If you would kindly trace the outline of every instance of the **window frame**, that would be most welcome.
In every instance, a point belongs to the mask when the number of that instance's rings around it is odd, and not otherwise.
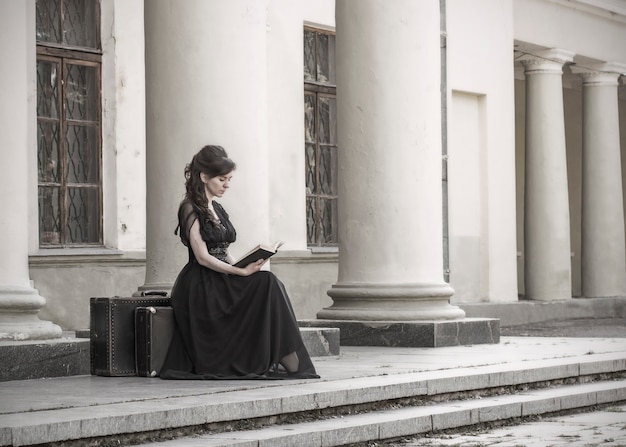
[[[315,109],[314,123],[315,133],[314,141],[308,141],[305,134],[304,148],[305,152],[305,177],[308,182],[309,170],[307,147],[312,144],[314,145],[314,158],[315,168],[313,190],[309,192],[309,184],[306,185],[307,241],[307,246],[312,249],[319,248],[329,248],[338,247],[338,225],[337,206],[338,195],[336,190],[334,194],[324,193],[320,179],[321,156],[323,148],[329,148],[334,149],[334,165],[332,169],[336,179],[338,171],[337,153],[338,149],[337,143],[323,143],[319,140],[320,116],[320,98],[330,98],[336,100],[336,84],[315,81],[304,77],[304,104],[307,105],[307,96],[314,97]],[[322,240],[325,234],[322,230],[323,224],[323,218],[322,204],[326,201],[334,201],[334,213],[331,219],[331,241]],[[304,33],[309,32],[315,33],[315,45],[314,49],[316,65],[317,67],[318,43],[318,34],[335,36],[334,32],[314,27],[304,26]],[[314,235],[310,234],[308,223],[311,219],[309,203],[311,199],[314,203],[314,213],[312,217],[314,222]],[[335,133],[337,123],[335,118]]]
[[[96,30],[94,31],[96,48],[90,48],[36,40],[36,56],[37,64],[41,61],[57,65],[57,73],[60,73],[56,81],[57,96],[56,101],[57,117],[40,116],[37,110],[37,122],[38,136],[40,123],[54,123],[58,126],[57,169],[57,181],[47,181],[41,178],[39,162],[41,147],[37,138],[37,159],[38,168],[37,184],[38,222],[39,248],[44,249],[102,247],[104,234],[103,214],[103,187],[102,118],[102,56],[100,30],[100,1],[96,0],[95,13]],[[68,118],[66,108],[66,81],[67,69],[68,65],[94,67],[94,95],[94,116],[86,120]],[[95,176],[92,180],[83,182],[71,181],[68,175],[68,165],[69,161],[66,137],[69,126],[95,128],[94,141],[89,141],[95,150],[89,155],[94,158]],[[70,237],[70,203],[68,190],[96,189],[95,197],[97,210],[90,208],[97,216],[92,230],[98,234],[88,242],[71,242]],[[58,230],[51,233],[46,240],[43,222],[43,211],[42,192],[44,188],[58,188]],[[84,223],[89,223],[91,219],[87,217]],[[63,8],[62,0],[58,7]]]

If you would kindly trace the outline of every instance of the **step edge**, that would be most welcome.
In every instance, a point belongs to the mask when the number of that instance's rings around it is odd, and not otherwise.
[[[565,386],[557,392],[553,389],[543,390],[512,396],[496,396],[479,400],[447,402],[438,405],[429,411],[425,408],[405,408],[345,416],[340,419],[331,419],[268,427],[254,430],[194,436],[201,441],[224,441],[224,444],[210,443],[213,447],[234,445],[242,442],[255,441],[260,445],[268,444],[272,441],[280,441],[280,445],[298,445],[307,437],[319,437],[322,446],[345,445],[347,440],[352,443],[381,440],[441,430],[457,429],[462,427],[497,421],[513,420],[519,418],[586,408],[595,405],[626,401],[626,380],[607,382],[602,389],[596,384],[571,385]],[[588,397],[579,406],[568,404],[564,400],[576,400],[575,397]],[[177,440],[154,443],[155,446],[167,447]],[[609,395],[613,395],[618,392],[616,400],[605,400]],[[602,402],[598,401],[597,393],[605,393]],[[414,428],[399,427],[402,423],[410,424]],[[357,433],[355,429],[364,429],[362,433]],[[504,412],[504,417],[496,416]],[[528,405],[532,410],[523,408]],[[147,447],[153,444],[142,444]],[[450,421],[446,421],[446,417],[450,417]]]
[[[232,399],[224,402],[192,405],[184,405],[185,400],[197,400],[197,396],[174,398],[164,398],[145,401],[118,403],[81,408],[68,408],[16,414],[0,415],[0,447],[5,437],[3,430],[42,430],[50,434],[50,430],[44,427],[54,427],[54,432],[63,430],[63,425],[68,428],[79,426],[81,430],[87,430],[89,437],[133,433],[170,428],[176,428],[186,425],[198,425],[216,422],[225,422],[247,418],[263,417],[292,412],[283,410],[290,400],[306,399],[297,405],[298,411],[310,411],[342,405],[355,405],[371,402],[384,401],[402,398],[434,395],[415,391],[415,385],[426,381],[426,387],[438,381],[444,380],[453,381],[464,374],[458,374],[442,379],[432,379],[424,381],[398,381],[394,383],[344,390],[345,398],[339,402],[324,401],[324,397],[336,397],[341,394],[335,389],[287,395],[248,402],[252,412],[245,413],[245,409],[239,417],[219,419],[211,419],[205,418],[179,424],[167,424],[155,423],[149,424],[145,421],[146,426],[140,427],[131,419],[141,419],[142,415],[151,414],[158,420],[157,412],[163,413],[163,419],[170,419],[174,412],[180,414],[188,412],[224,414],[226,405],[242,407],[241,399]],[[38,414],[37,420],[41,420],[41,416],[48,416],[48,422],[35,424],[28,422],[24,424],[11,423],[10,419],[18,417],[25,414],[32,418]],[[132,404],[137,408],[130,414],[126,411],[98,418],[97,413],[119,407],[127,407]],[[388,391],[396,387],[395,393],[388,394],[383,398],[374,398],[371,393],[362,393],[363,390],[385,389]],[[96,421],[95,425],[103,425],[115,427],[115,431],[95,430],[89,433],[89,421]],[[562,369],[558,366],[545,366],[522,371],[516,370],[504,372],[519,374],[523,372],[544,370],[552,368]],[[454,391],[469,391],[482,388],[462,386]],[[155,412],[154,408],[166,402],[168,409]],[[492,372],[477,372],[477,376],[484,376],[490,379]],[[80,439],[86,437],[78,433],[72,437],[66,439]],[[236,394],[250,394],[248,391],[232,392],[234,398]],[[39,442],[53,442],[58,440],[52,437]],[[614,359],[595,362],[613,364]],[[173,408],[172,400],[179,400],[177,408]],[[518,385],[529,382],[518,381],[509,385]],[[336,384],[341,381],[316,383]],[[552,380],[564,378],[555,376]],[[499,383],[491,386],[505,386]],[[292,385],[296,391],[299,385]],[[84,414],[90,410],[94,414]],[[56,418],[52,417],[51,413],[56,413]],[[262,400],[265,405],[258,405]],[[62,417],[64,413],[68,416]]]

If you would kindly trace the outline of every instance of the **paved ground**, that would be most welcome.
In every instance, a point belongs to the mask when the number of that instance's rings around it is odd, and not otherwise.
[[[501,328],[501,336],[528,336],[551,337],[610,338],[620,337],[621,338],[626,338],[626,318],[615,318],[611,319],[579,319],[560,321],[553,321]]]
[[[425,437],[417,437],[383,443],[364,444],[369,447],[412,447],[419,446],[442,447],[606,447],[626,447],[626,404],[603,408],[593,412],[534,419],[524,423],[493,428],[484,427],[462,432],[453,432]],[[511,327],[501,329],[501,336],[563,337],[584,338],[626,338],[626,319],[583,319],[537,323]]]

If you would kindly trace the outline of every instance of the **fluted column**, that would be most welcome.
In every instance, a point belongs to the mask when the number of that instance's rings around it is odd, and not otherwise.
[[[618,80],[621,74],[626,72],[626,66],[604,64],[596,70],[573,67],[573,71],[579,73],[583,80],[583,148],[582,181],[582,293],[584,297],[626,296],[626,251],[624,228],[624,212],[623,208],[618,99]]]
[[[391,6],[386,0],[336,0],[336,42],[339,163],[339,279],[328,292],[335,303],[317,314],[319,319],[352,320],[391,320],[400,321],[461,319],[465,312],[448,302],[453,290],[443,279],[440,90],[439,3],[434,1],[395,0]]]
[[[526,139],[524,247],[525,289],[527,299],[547,301],[571,299],[571,249],[565,135],[562,84],[562,68],[564,64],[573,60],[573,53],[554,49],[532,56],[527,56],[520,61],[525,67],[526,87]]]
[[[29,114],[29,75],[35,71],[34,61],[28,57],[34,53],[28,49],[35,46],[35,13],[34,0],[9,0],[0,2],[0,15],[3,25],[0,29],[0,52],[4,60],[0,67],[0,161],[0,205],[0,246],[3,254],[0,258],[0,340],[21,340],[57,338],[61,336],[61,328],[51,322],[39,319],[38,312],[47,302],[30,283],[28,263],[28,199],[27,195],[29,178],[27,158],[28,151],[35,150],[30,143],[34,141],[28,137],[28,122],[35,118]]]
[[[174,232],[177,222],[177,210],[185,192],[183,172],[193,155],[206,144],[223,145],[238,166],[229,193],[221,202],[225,205],[240,234],[256,242],[266,240],[268,232],[267,200],[266,78],[265,42],[267,27],[265,2],[254,0],[226,1],[184,0],[151,0],[145,2],[146,88],[146,277],[138,292],[149,290],[170,290],[176,276],[187,260],[187,252]]]

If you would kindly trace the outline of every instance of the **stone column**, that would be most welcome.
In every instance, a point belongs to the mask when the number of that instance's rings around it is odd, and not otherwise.
[[[624,212],[623,208],[618,100],[618,80],[621,74],[626,72],[626,66],[604,64],[596,70],[574,67],[573,71],[579,73],[583,80],[583,132],[582,197],[582,297],[605,297],[626,295],[626,249],[624,229]]]
[[[177,222],[178,206],[185,193],[183,171],[192,156],[206,144],[223,145],[238,166],[230,191],[222,200],[240,234],[249,236],[256,242],[268,239],[267,184],[266,93],[265,38],[267,32],[265,2],[250,0],[218,2],[201,0],[150,0],[145,3],[146,87],[146,280],[137,293],[149,290],[169,291],[178,273],[187,260],[187,252],[174,232]]]
[[[383,0],[336,0],[336,38],[339,163],[339,269],[338,280],[327,293],[335,303],[317,314],[319,319],[339,320],[394,321],[451,320],[464,318],[464,311],[448,302],[454,290],[443,280],[441,110],[440,93],[439,3],[432,1],[395,0],[392,4]]]
[[[0,217],[0,244],[3,254],[0,258],[0,340],[20,340],[57,338],[61,336],[61,328],[53,323],[39,319],[38,313],[47,301],[31,286],[28,263],[28,193],[29,167],[27,161],[28,151],[37,149],[31,144],[34,140],[28,137],[28,122],[36,117],[29,115],[29,98],[31,94],[29,82],[35,69],[34,61],[27,56],[34,54],[28,48],[35,45],[34,1],[10,0],[0,2],[0,16],[4,25],[0,28],[0,52],[3,56],[3,62],[0,66],[0,157],[0,202],[2,206]]]
[[[573,60],[573,54],[567,51],[552,49],[533,56],[526,56],[520,62],[524,65],[526,80],[526,143],[524,244],[525,290],[527,299],[547,301],[571,299],[571,266],[570,227],[562,83],[562,68],[564,64]]]

